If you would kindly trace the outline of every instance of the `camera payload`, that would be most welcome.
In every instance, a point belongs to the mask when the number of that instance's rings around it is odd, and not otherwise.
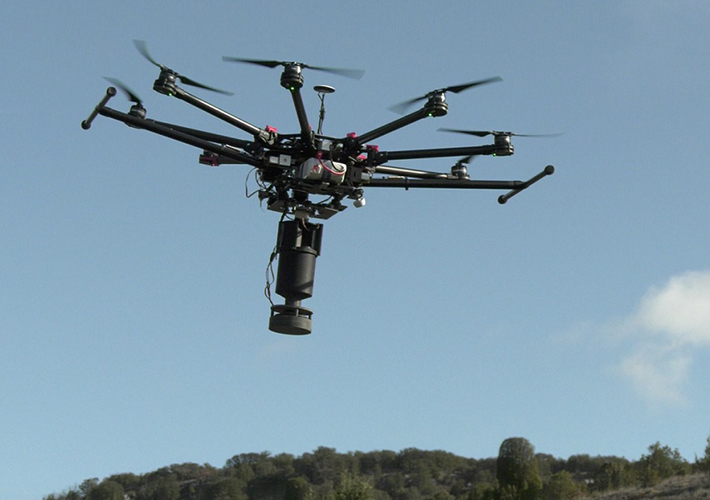
[[[321,182],[325,182],[332,185],[340,185],[344,180],[347,169],[346,164],[330,160],[325,160],[321,158],[309,158],[300,165],[299,170],[299,178],[303,180]]]

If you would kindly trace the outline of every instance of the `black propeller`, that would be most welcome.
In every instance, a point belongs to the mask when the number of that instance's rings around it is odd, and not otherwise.
[[[142,101],[139,96],[121,81],[117,79],[109,77],[104,77],[104,79],[108,81],[112,84],[120,89],[128,98],[132,102],[138,105],[142,106]]]
[[[161,70],[172,74],[184,84],[208,90],[227,95],[234,95],[234,93],[226,91],[205,85],[182,75],[178,74],[178,73],[162,64],[158,63],[149,53],[146,42],[142,40],[133,40],[133,42],[139,52],[150,62],[161,69]]]
[[[457,161],[457,164],[468,164],[476,157],[481,155],[472,154]]]
[[[287,67],[289,66],[293,66],[331,73],[350,78],[359,80],[364,74],[364,70],[316,66],[308,65],[303,63],[271,60],[265,60],[242,58],[223,56],[222,59],[226,62],[236,62],[245,63],[263,66],[269,68],[275,68],[279,66]]]
[[[405,101],[390,107],[389,109],[395,112],[402,114],[411,106],[416,103],[424,100],[434,95],[449,92],[457,93],[469,89],[473,87],[495,82],[502,81],[502,78],[497,76],[491,78],[443,88],[432,91],[422,96]]]
[[[490,135],[495,136],[507,136],[530,137],[557,137],[563,134],[560,133],[552,134],[519,134],[511,132],[491,131],[477,131],[456,129],[444,128],[440,128],[437,130],[441,131],[457,133],[469,135],[473,135],[479,137],[485,137]]]

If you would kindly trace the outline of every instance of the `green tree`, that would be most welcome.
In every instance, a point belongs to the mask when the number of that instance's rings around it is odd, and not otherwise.
[[[320,446],[312,453],[312,482],[315,484],[322,484],[328,482],[335,483],[347,469],[347,464],[342,455],[337,453],[336,449]]]
[[[493,482],[481,482],[479,481],[474,484],[469,492],[465,498],[468,500],[496,500],[497,492],[496,488]]]
[[[165,475],[165,468],[155,472],[152,476],[146,483],[142,485],[138,494],[138,500],[178,500],[180,495],[180,486],[176,478],[171,475]]]
[[[227,477],[211,481],[205,488],[203,494],[200,498],[204,500],[246,500],[247,496],[244,492],[244,483],[239,479],[232,477]]]
[[[687,474],[689,467],[688,463],[684,460],[677,449],[673,450],[667,446],[662,446],[659,441],[648,447],[649,454],[641,456],[639,464],[642,482],[645,487],[654,485],[665,479],[675,475],[683,475]]]
[[[376,484],[377,489],[385,492],[392,498],[399,498],[402,494],[405,488],[405,476],[400,472],[389,472],[391,473],[384,474],[379,478]]]
[[[707,439],[703,458],[700,460],[696,460],[697,465],[700,471],[710,475],[710,435]]]
[[[174,475],[179,482],[189,480],[206,479],[212,476],[216,475],[217,471],[214,467],[208,464],[201,465],[194,463],[183,463],[181,464],[172,464],[169,468],[170,474]]]
[[[445,490],[441,490],[429,498],[432,500],[455,500],[455,497]]]
[[[516,437],[504,440],[500,448],[496,466],[496,475],[499,485],[500,500],[534,500],[539,497],[542,487],[542,482],[539,474],[533,445],[525,438]]]
[[[286,485],[286,492],[284,496],[284,500],[307,500],[312,494],[312,489],[306,478],[302,476],[298,476],[289,478]]]
[[[134,491],[138,489],[140,482],[140,477],[132,473],[121,473],[119,474],[115,474],[107,478],[109,480],[115,482],[119,484],[123,487],[125,493],[128,493],[130,491]]]
[[[233,456],[233,457],[227,460],[225,467],[229,468],[232,467],[236,467],[244,464],[255,465],[269,459],[271,453],[267,451],[264,451],[260,453],[245,453]]]
[[[543,487],[543,498],[546,500],[569,500],[577,498],[583,494],[582,490],[574,480],[569,472],[565,471],[561,471],[552,475],[550,481]]]
[[[372,486],[360,477],[358,477],[350,473],[342,473],[333,490],[329,500],[371,500],[374,498]]]
[[[99,483],[99,478],[91,478],[83,481],[79,488],[80,495],[84,498],[88,496],[92,489],[96,487]]]
[[[605,461],[594,476],[593,489],[597,491],[604,491],[613,489],[617,489],[634,484],[635,480],[633,472],[628,461],[622,458],[618,458],[608,457],[608,461]]]
[[[551,479],[552,475],[565,469],[566,461],[549,454],[537,453],[536,458],[538,468],[543,484],[547,483]]]
[[[87,496],[87,500],[124,500],[124,489],[122,485],[117,482],[110,480],[104,480],[99,484],[92,488]]]

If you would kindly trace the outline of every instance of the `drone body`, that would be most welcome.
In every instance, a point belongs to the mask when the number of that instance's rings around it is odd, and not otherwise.
[[[372,141],[424,118],[445,116],[448,111],[447,92],[456,93],[477,86],[499,81],[497,77],[439,89],[400,104],[395,108],[402,112],[416,103],[424,102],[419,109],[363,134],[352,133],[342,137],[330,137],[322,134],[325,95],[334,92],[333,86],[319,85],[314,88],[321,100],[320,118],[317,132],[312,131],[302,99],[303,69],[329,72],[352,78],[360,78],[363,72],[357,70],[312,66],[297,62],[273,61],[224,57],[225,61],[260,65],[271,68],[282,67],[280,83],[291,95],[301,131],[294,134],[281,134],[273,127],[260,128],[185,91],[178,83],[226,94],[230,93],[194,81],[155,61],[149,53],[144,42],[134,41],[138,51],[161,71],[152,88],[162,94],[178,98],[236,127],[251,136],[251,141],[222,135],[146,118],[146,111],[140,98],[118,80],[106,78],[123,91],[134,104],[127,114],[107,107],[108,100],[116,94],[116,87],[109,87],[104,97],[81,126],[87,130],[98,114],[202,149],[199,162],[206,165],[243,164],[252,166],[256,171],[259,198],[271,210],[282,214],[276,248],[270,259],[269,268],[279,258],[275,292],[286,300],[284,305],[272,305],[269,327],[272,331],[289,334],[306,334],[312,331],[312,311],[301,306],[301,301],[312,297],[316,258],[320,255],[323,225],[309,221],[315,219],[326,220],[345,209],[344,200],[351,199],[355,208],[365,205],[364,189],[370,187],[482,189],[504,189],[509,191],[497,199],[501,204],[555,170],[549,165],[537,175],[526,181],[471,180],[465,165],[477,155],[508,156],[513,155],[512,133],[441,129],[481,137],[493,135],[493,144],[452,148],[381,151]],[[463,157],[447,172],[428,171],[388,165],[389,161],[441,157]],[[267,280],[266,294],[269,299],[271,281]]]

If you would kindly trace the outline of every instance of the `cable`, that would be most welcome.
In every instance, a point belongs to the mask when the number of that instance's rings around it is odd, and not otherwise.
[[[264,291],[265,296],[272,306],[274,305],[271,295],[271,285],[275,282],[276,278],[273,267],[274,261],[277,259],[279,251],[279,242],[277,237],[277,242],[270,256],[266,269],[265,273],[266,283]],[[279,227],[286,217],[286,213],[284,211],[279,222]]]

